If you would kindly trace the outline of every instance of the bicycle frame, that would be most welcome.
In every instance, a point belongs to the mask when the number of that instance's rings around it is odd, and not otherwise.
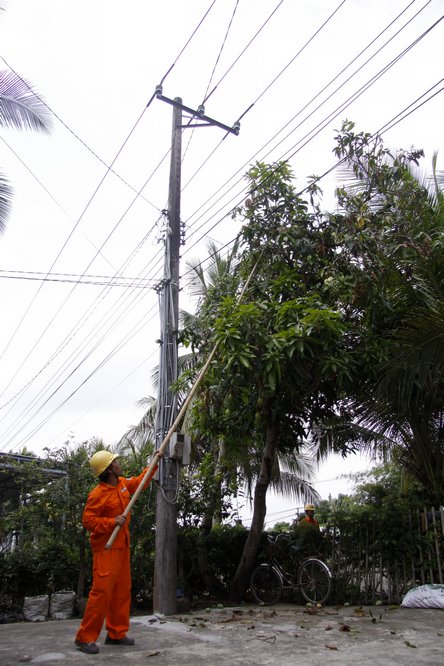
[[[284,590],[299,590],[307,602],[316,603],[325,603],[331,593],[332,576],[329,568],[323,561],[315,557],[303,557],[301,553],[296,550],[295,555],[295,573],[291,573],[285,569],[275,551],[280,537],[290,543],[290,538],[285,534],[279,534],[276,538],[266,534],[268,542],[267,562],[261,564],[253,571],[250,585],[254,596],[259,602],[271,604],[279,600]]]

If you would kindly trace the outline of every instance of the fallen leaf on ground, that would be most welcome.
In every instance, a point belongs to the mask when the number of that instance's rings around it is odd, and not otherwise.
[[[412,648],[416,648],[417,646],[413,644],[408,641],[404,641],[405,645]]]
[[[349,625],[343,624],[339,626],[339,631],[345,632],[349,632],[351,631],[351,627]]]
[[[328,644],[325,644],[325,647],[331,650],[338,650],[337,646]]]
[[[231,617],[222,619],[219,621],[222,623],[227,623],[235,621],[239,621],[241,618],[238,617],[233,614]]]
[[[302,612],[312,615],[318,614],[319,611],[320,610],[315,607],[310,607],[306,609]]]
[[[268,636],[267,635],[257,634],[255,637],[256,639],[266,641],[264,642],[269,642],[274,643],[276,640],[276,635],[272,635]]]

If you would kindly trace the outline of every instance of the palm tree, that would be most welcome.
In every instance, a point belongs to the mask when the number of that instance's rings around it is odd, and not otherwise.
[[[126,455],[130,452],[135,460],[140,460],[145,464],[148,457],[153,451],[155,443],[156,400],[152,395],[139,400],[137,404],[145,409],[144,415],[137,425],[130,427],[124,434],[116,445],[116,450],[121,455]]]
[[[444,501],[444,354],[444,303],[441,299],[432,307],[415,307],[393,332],[392,337],[396,342],[389,360],[380,367],[378,380],[374,383],[372,391],[357,397],[355,408],[356,423],[367,430],[367,435],[374,435],[365,445],[371,450],[383,440],[383,445],[388,455],[395,455],[409,475],[419,481],[429,499],[440,504]]]
[[[352,168],[355,178],[341,191],[348,222],[353,215],[359,214],[369,246],[372,233],[379,242],[373,254],[362,252],[361,265],[372,262],[381,276],[369,301],[363,308],[368,326],[368,339],[374,348],[379,347],[382,361],[376,362],[349,400],[330,431],[336,445],[353,441],[355,447],[387,457],[394,456],[400,461],[407,473],[419,481],[429,499],[441,503],[444,498],[444,250],[444,199],[442,173],[437,172],[436,153],[432,161],[432,176],[427,179],[417,171],[421,151],[391,155],[386,149],[379,152],[361,155],[357,150],[350,151],[348,166]],[[357,200],[365,212],[356,213]],[[321,453],[325,454],[329,447],[327,442]],[[343,177],[351,172],[343,170]]]
[[[12,128],[45,132],[49,132],[51,127],[51,114],[47,107],[41,99],[32,89],[30,84],[15,72],[4,70],[0,72],[0,128]],[[0,173],[0,233],[4,232],[6,223],[11,210],[12,190],[4,175]]]

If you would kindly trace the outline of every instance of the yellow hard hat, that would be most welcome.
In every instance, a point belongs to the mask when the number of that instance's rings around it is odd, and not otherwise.
[[[106,450],[99,450],[91,457],[90,462],[90,466],[93,472],[96,477],[100,475],[118,456],[118,454],[113,454]]]
[[[314,511],[315,509],[314,505],[312,504],[305,504],[305,508],[304,506],[305,511]]]

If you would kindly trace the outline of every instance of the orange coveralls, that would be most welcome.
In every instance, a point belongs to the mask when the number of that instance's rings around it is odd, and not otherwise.
[[[309,516],[304,516],[306,517],[301,518],[298,524],[304,526],[304,524],[307,524],[320,527],[319,526],[318,520],[313,517]]]
[[[106,628],[111,639],[122,639],[128,632],[131,600],[131,591],[129,513],[124,525],[120,529],[110,549],[104,549],[116,525],[115,517],[122,514],[147,471],[146,467],[139,476],[128,479],[120,476],[116,487],[100,482],[89,494],[83,514],[82,524],[90,533],[90,541],[93,553],[93,582],[81,624],[76,636],[77,640],[83,642],[95,642],[100,634],[106,616]],[[144,490],[148,486],[157,468],[156,465],[148,478]]]

